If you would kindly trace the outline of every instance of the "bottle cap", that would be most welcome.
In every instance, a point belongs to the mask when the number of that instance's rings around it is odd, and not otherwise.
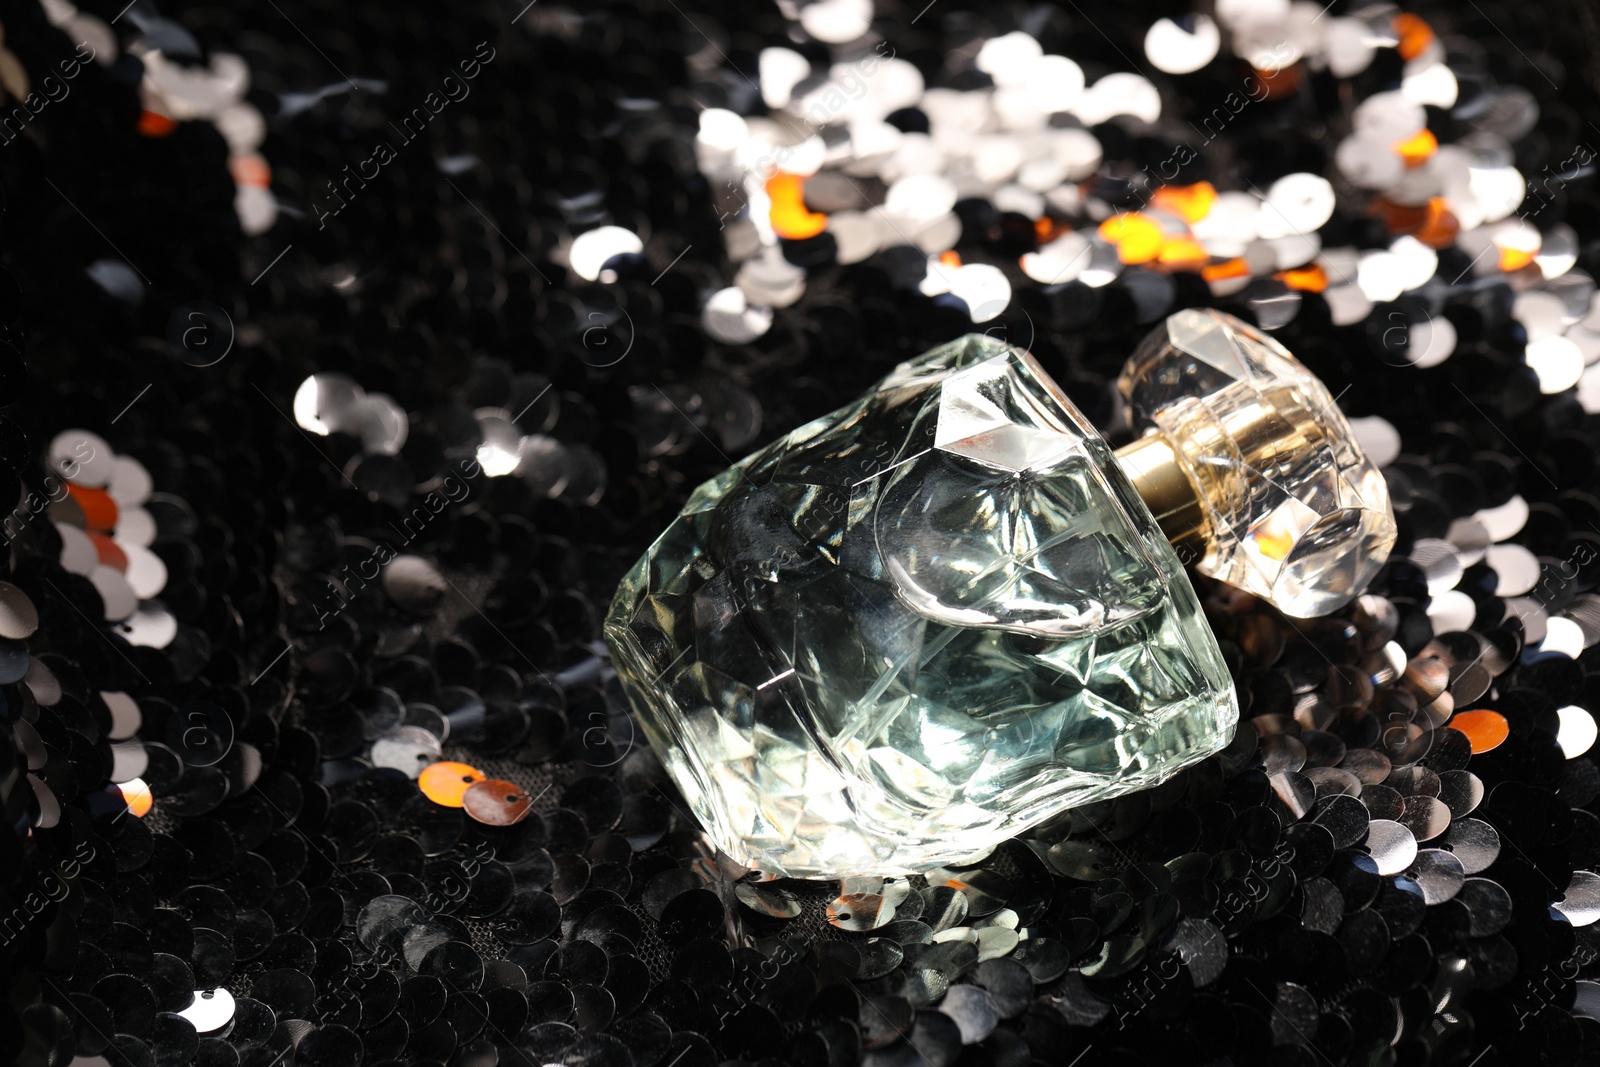
[[[1139,345],[1117,382],[1132,425],[1146,436],[1117,451],[1118,460],[1170,538],[1198,549],[1197,570],[1269,601],[1287,615],[1306,618],[1335,611],[1362,593],[1388,557],[1398,532],[1385,479],[1361,449],[1328,389],[1275,340],[1233,316],[1211,309],[1189,309],[1170,316]]]

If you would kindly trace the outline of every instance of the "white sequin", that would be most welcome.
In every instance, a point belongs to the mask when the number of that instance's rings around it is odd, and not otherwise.
[[[1517,544],[1496,544],[1487,551],[1485,557],[1488,564],[1497,574],[1497,584],[1495,594],[1502,597],[1519,596],[1528,592],[1537,584],[1541,571],[1538,559],[1526,548]]]
[[[1425,369],[1440,365],[1453,354],[1457,341],[1457,332],[1450,319],[1442,317],[1424,319],[1412,326],[1406,355],[1415,366]]]
[[[1503,541],[1513,536],[1523,528],[1529,516],[1529,507],[1525,499],[1519,495],[1514,495],[1504,503],[1492,508],[1481,509],[1473,516],[1483,524],[1493,541],[1498,542]]]
[[[1330,317],[1333,323],[1338,326],[1351,325],[1364,319],[1371,312],[1372,302],[1357,285],[1353,284],[1329,287],[1323,294],[1330,307]]]
[[[800,9],[799,15],[801,27],[816,40],[831,44],[845,44],[856,40],[869,30],[874,11],[872,0],[817,0]]]
[[[1552,336],[1531,342],[1526,346],[1525,361],[1538,377],[1541,392],[1547,394],[1560,393],[1576,385],[1584,371],[1583,353],[1574,342],[1562,336]]]
[[[1357,284],[1370,300],[1379,303],[1397,299],[1404,290],[1405,270],[1400,258],[1393,253],[1385,251],[1368,251],[1361,254],[1357,274]]]
[[[1542,290],[1530,290],[1518,294],[1513,300],[1512,314],[1524,327],[1529,342],[1559,335],[1563,332],[1565,306],[1558,296]]]
[[[1401,450],[1401,438],[1395,427],[1387,420],[1378,416],[1350,418],[1348,423],[1357,441],[1373,465],[1379,468],[1385,467],[1397,458]]]
[[[1426,611],[1436,634],[1469,629],[1476,616],[1476,603],[1466,593],[1452,589],[1432,595]]]
[[[793,89],[811,73],[811,64],[805,57],[788,48],[765,48],[758,56],[758,75],[764,104],[771,109],[782,109],[790,103]]]
[[[1366,136],[1388,143],[1407,139],[1422,130],[1426,124],[1426,114],[1422,104],[1409,99],[1400,91],[1388,91],[1374,94],[1357,105],[1352,114],[1352,131],[1359,136]]]
[[[858,212],[842,211],[833,213],[828,218],[827,229],[834,237],[836,244],[836,258],[839,263],[847,265],[865,260],[882,247],[883,230],[877,217]]]
[[[922,221],[934,219],[948,213],[955,205],[958,191],[949,179],[935,175],[914,175],[900,179],[888,188],[883,206],[888,213]]]
[[[1302,172],[1288,175],[1273,183],[1269,190],[1259,219],[1258,232],[1262,238],[1273,238],[1295,233],[1309,233],[1318,229],[1331,218],[1336,204],[1335,194],[1330,183],[1320,176]]]
[[[1337,78],[1350,78],[1370,67],[1375,51],[1370,32],[1362,21],[1351,18],[1340,17],[1329,19],[1324,30],[1324,57],[1328,70]]]
[[[1557,710],[1558,725],[1557,743],[1566,759],[1573,759],[1589,751],[1600,734],[1593,714],[1581,706],[1568,705]],[[1552,623],[1568,620],[1551,619]]]
[[[1402,236],[1391,243],[1390,250],[1402,266],[1402,291],[1409,291],[1420,287],[1428,282],[1435,274],[1438,264],[1438,253],[1412,236]]]
[[[1411,103],[1434,106],[1447,109],[1455,105],[1459,90],[1457,79],[1449,67],[1444,63],[1436,62],[1414,73],[1408,74],[1403,78],[1400,92]]]
[[[1559,223],[1544,232],[1540,247],[1535,259],[1544,278],[1550,280],[1566,275],[1576,265],[1578,252],[1578,240],[1575,231],[1565,223]]]
[[[1030,66],[1042,57],[1043,51],[1038,41],[1029,35],[1020,31],[1015,31],[985,41],[976,56],[975,65],[994,79],[996,85],[1002,87],[1020,85],[1026,80]]]
[[[1203,13],[1192,16],[1193,30],[1184,29],[1171,19],[1163,18],[1152,24],[1145,37],[1144,45],[1146,56],[1157,69],[1169,74],[1185,74],[1199,70],[1215,58],[1220,48],[1221,35],[1217,23]]]
[[[750,136],[750,130],[745,118],[727,109],[709,108],[700,113],[697,141],[706,148],[718,151],[731,152],[743,145]]]
[[[1507,218],[1521,205],[1526,193],[1526,182],[1522,174],[1514,166],[1484,169],[1474,168],[1469,179],[1471,193],[1482,211],[1484,220],[1489,223]]]
[[[1539,646],[1539,653],[1559,653],[1575,659],[1582,653],[1584,646],[1583,630],[1574,620],[1555,615],[1547,620],[1545,637]],[[1584,712],[1584,718],[1588,720],[1590,731],[1588,742],[1582,747],[1585,751],[1593,741],[1593,720]]]
[[[950,292],[968,305],[972,322],[978,323],[990,320],[1001,314],[1009,303],[1012,293],[1010,285],[1004,274],[996,267],[986,264],[967,264],[956,270],[950,284]]]
[[[603,265],[614,256],[643,252],[643,244],[640,238],[630,230],[615,226],[602,226],[579,235],[574,241],[569,253],[569,263],[574,273],[588,281],[594,281],[599,278]]]
[[[1024,89],[1034,107],[1046,114],[1069,111],[1077,102],[1085,89],[1085,78],[1081,66],[1065,56],[1048,55],[1040,58],[1029,66]]]
[[[1403,159],[1393,150],[1391,142],[1380,137],[1358,135],[1345,138],[1335,150],[1335,164],[1341,173],[1353,183],[1364,189],[1385,189],[1399,181],[1404,174],[1405,168]]]
[[[1028,277],[1046,286],[1072,280],[1089,264],[1090,246],[1089,239],[1075,231],[1061,236],[1035,253],[1027,253],[1021,257],[1021,267]]]
[[[1215,6],[1216,17],[1224,25],[1232,29],[1248,26],[1253,24],[1281,22],[1289,16],[1290,10],[1289,0],[1218,0]]]
[[[749,306],[744,292],[736,287],[728,287],[713,294],[708,301],[702,315],[702,322],[708,333],[718,341],[731,344],[745,344],[765,334],[772,324],[772,311],[767,308]]]
[[[1161,112],[1160,95],[1154,85],[1140,75],[1124,72],[1117,72],[1104,76],[1082,95],[1073,111],[1086,126],[1100,124],[1120,115],[1128,115],[1150,123],[1158,122]]]

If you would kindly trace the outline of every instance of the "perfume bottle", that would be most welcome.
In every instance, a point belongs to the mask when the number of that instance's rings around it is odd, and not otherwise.
[[[1117,384],[1128,421],[1145,435],[1115,453],[1028,353],[974,334],[903,363],[863,398],[795,430],[697,488],[680,515],[623,580],[604,627],[616,668],[645,733],[713,842],[741,865],[798,878],[906,874],[979,858],[1000,842],[1071,807],[1148,787],[1229,743],[1239,716],[1232,682],[1172,541],[1189,548],[1194,567],[1302,616],[1330,612],[1359,594],[1388,555],[1396,530],[1384,479],[1361,452],[1327,390],[1275,341],[1230,315],[1195,309],[1173,315],[1140,346]]]

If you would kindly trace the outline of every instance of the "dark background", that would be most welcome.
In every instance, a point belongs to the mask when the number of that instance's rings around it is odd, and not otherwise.
[[[1489,871],[1516,904],[1504,933],[1479,939],[1439,909],[1352,923],[1342,938],[1307,931],[1301,897],[1231,918],[1229,969],[1206,991],[1159,980],[1169,893],[1127,869],[1202,851],[1213,904],[1233,876],[1222,855],[1274,856],[1280,843],[1263,778],[1219,760],[1214,788],[1112,831],[1127,892],[1096,892],[1013,842],[996,856],[1007,903],[1093,975],[940,960],[876,973],[867,948],[823,919],[830,887],[794,887],[805,912],[791,923],[758,917],[707,869],[687,820],[609,688],[584,675],[614,583],[705,477],[793,426],[848,401],[901,360],[969,330],[965,316],[898,285],[894,260],[810,265],[806,296],[752,346],[721,346],[701,331],[698,302],[733,276],[691,142],[699,106],[741,106],[759,48],[787,42],[782,15],[764,4],[534,5],[513,28],[519,5],[259,2],[162,7],[205,47],[247,59],[281,217],[264,236],[239,233],[222,137],[203,121],[141,137],[133,67],[90,67],[0,155],[0,263],[8,273],[0,458],[37,486],[40,448],[64,427],[86,427],[138,458],[193,514],[171,532],[169,605],[183,626],[173,650],[125,649],[91,624],[95,596],[50,570],[48,534],[19,545],[11,580],[36,597],[43,623],[31,642],[92,716],[94,690],[138,691],[153,741],[185,700],[213,700],[262,755],[268,809],[241,794],[201,811],[205,774],[176,775],[149,825],[113,819],[95,797],[107,771],[104,741],[79,723],[54,734],[48,784],[75,814],[0,857],[15,892],[87,841],[96,848],[78,891],[13,942],[5,1046],[32,1064],[72,1047],[122,1063],[389,1062],[549,1062],[616,1067],[774,1060],[814,1064],[1223,1062],[1378,1063],[1592,1062],[1600,1045],[1593,1021],[1571,1015],[1575,978],[1596,974],[1589,942],[1545,911],[1572,872],[1598,860],[1592,777],[1549,758],[1552,708],[1597,697],[1591,660],[1515,665],[1483,700],[1513,721],[1513,742],[1470,766],[1500,792],[1489,817],[1518,848]],[[1350,416],[1381,414],[1401,430],[1399,561],[1417,537],[1442,537],[1451,519],[1522,493],[1535,512],[1520,540],[1553,567],[1595,539],[1598,424],[1568,395],[1543,397],[1526,367],[1506,285],[1410,296],[1373,312],[1374,327],[1333,328],[1313,295],[1276,336],[1322,377]],[[560,799],[540,802],[542,844],[561,925],[518,954],[480,902],[458,906],[477,963],[512,957],[526,980],[475,984],[473,960],[444,959],[437,989],[380,957],[398,990],[380,1024],[386,979],[355,982],[376,1003],[352,1022],[339,995],[368,964],[356,921],[373,895],[487,880],[472,845],[511,846],[473,829],[413,873],[404,839],[444,832],[394,783],[339,782],[352,716],[378,685],[417,701],[456,685],[482,694],[521,738],[470,738],[453,753]],[[557,440],[598,450],[608,477],[595,500],[539,499],[516,478],[475,486],[469,506],[445,510],[411,549],[434,559],[455,588],[434,611],[408,611],[373,595],[319,631],[317,596],[339,565],[365,558],[416,500],[346,483],[360,444],[342,435],[310,441],[284,417],[301,380],[334,370],[391,396],[415,418],[404,461],[418,482],[465,446],[461,412],[511,397],[516,373],[553,385],[535,416]],[[1596,11],[1576,3],[1413,5],[1441,33],[1474,41],[1486,79],[1528,88],[1542,112],[1516,163],[1530,177],[1599,141]],[[1094,422],[1110,420],[1109,380],[1151,323],[1123,288],[1043,290],[1014,270],[1030,228],[966,204],[961,257],[1007,269],[1016,297],[993,327],[1031,350]],[[1098,76],[1140,59],[1145,26],[1181,4],[963,5],[941,0],[930,10],[882,5],[874,27],[936,84],[949,49],[1039,15],[1042,43]],[[1316,77],[1289,100],[1253,105],[1180,178],[1235,189],[1301,170],[1329,174],[1344,109],[1397,75],[1390,55],[1346,88]],[[1355,614],[1299,635],[1228,613],[1212,590],[1214,621],[1235,662],[1245,716],[1279,714],[1294,694],[1336,684],[1308,650],[1356,663],[1366,620]],[[1164,120],[1153,130],[1103,129],[1110,184],[1168,158],[1241,76],[1226,52],[1201,73],[1161,77]],[[317,225],[328,182],[356,163],[484,40],[496,51],[472,85],[328,224]],[[564,237],[602,221],[634,229],[646,250],[615,287],[572,278],[554,256]],[[275,1012],[240,1019],[232,1042],[199,1041],[165,1017],[205,975]],[[194,300],[220,305],[234,324],[233,350],[212,368],[178,362],[164,340],[176,308]],[[1600,201],[1588,172],[1533,220],[1577,229],[1581,269],[1600,276]],[[933,995],[939,981],[982,987],[1006,1018],[985,1042],[962,1047]],[[32,4],[2,4],[5,44],[34,72],[72,50]],[[1456,356],[1428,372],[1407,366],[1393,316],[1450,316],[1462,338]],[[1427,647],[1426,585],[1400,561],[1373,585],[1394,606],[1407,653]],[[1389,237],[1344,188],[1323,244],[1377,247]],[[112,298],[83,272],[106,255],[124,259],[148,280],[137,306]],[[1521,646],[1481,569],[1462,581],[1480,606],[1474,628]],[[31,789],[8,773],[8,814],[27,824]],[[1176,306],[1217,304],[1199,281],[1177,276]],[[282,94],[335,89],[299,115],[284,118]],[[652,392],[674,396],[693,429],[662,417]],[[28,698],[6,686],[9,715],[28,717]],[[446,176],[437,161],[470,154],[477,162]],[[1457,252],[1440,257],[1443,279],[1467,265]],[[1569,599],[1600,577],[1586,571],[1560,595]],[[570,1016],[573,1033],[531,1027]]]

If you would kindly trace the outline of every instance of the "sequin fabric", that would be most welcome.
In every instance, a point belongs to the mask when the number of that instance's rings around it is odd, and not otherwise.
[[[1584,3],[1369,6],[1239,2],[1009,9],[963,4],[460,4],[436,11],[370,3],[71,7],[8,6],[1,45],[0,497],[9,552],[0,588],[0,715],[8,737],[0,857],[1,1048],[24,1064],[522,1064],[615,1067],[1085,1063],[1592,1063],[1600,1046],[1600,830],[1595,740],[1600,524],[1596,374],[1595,13]],[[1368,594],[1327,619],[1292,620],[1204,578],[1195,584],[1240,696],[1241,726],[1226,748],[1153,789],[1068,813],[966,867],[895,880],[758,881],[714,854],[634,727],[598,639],[617,582],[698,485],[753,449],[857,396],[903,359],[978,329],[1028,349],[1097,427],[1113,425],[1113,379],[1148,326],[1179,307],[1221,307],[1266,329],[1325,383],[1388,485],[1400,536]]]

